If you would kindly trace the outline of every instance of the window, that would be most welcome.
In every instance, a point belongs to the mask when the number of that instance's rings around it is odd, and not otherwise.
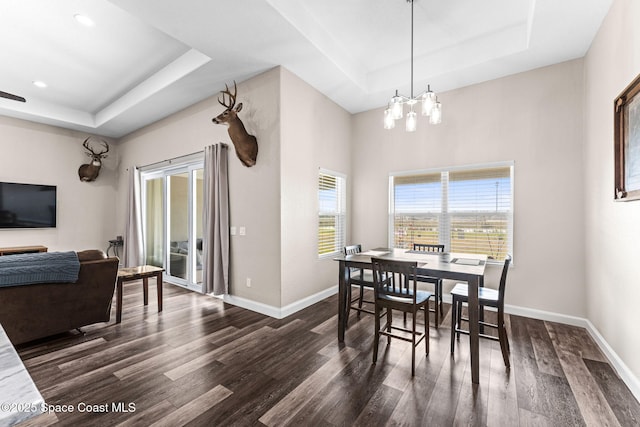
[[[390,175],[390,241],[393,247],[411,249],[414,243],[444,244],[447,251],[485,254],[492,260],[500,261],[513,250],[513,163],[505,164],[445,169],[441,170],[394,174]]]
[[[318,253],[319,257],[327,256],[340,252],[345,244],[346,226],[346,187],[345,183],[346,179],[343,175],[333,172],[325,170],[320,170],[318,185]]]

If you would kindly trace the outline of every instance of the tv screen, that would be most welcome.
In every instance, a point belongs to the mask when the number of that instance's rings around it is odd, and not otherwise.
[[[56,227],[56,186],[27,184],[0,182],[0,228],[43,228]]]

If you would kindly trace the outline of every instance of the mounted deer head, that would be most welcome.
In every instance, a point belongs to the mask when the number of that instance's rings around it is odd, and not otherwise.
[[[223,96],[222,100],[218,99],[219,103],[226,108],[221,114],[212,119],[213,123],[218,124],[223,124],[228,126],[228,132],[238,157],[244,166],[249,167],[255,165],[258,152],[257,140],[253,135],[249,135],[237,114],[241,111],[243,104],[240,103],[234,108],[236,100],[237,86],[234,80],[234,93],[232,94],[225,83],[226,90],[221,92]],[[228,95],[229,101],[225,102]]]
[[[84,182],[90,182],[95,180],[98,176],[102,163],[102,159],[106,158],[109,150],[109,145],[104,140],[100,139],[101,144],[103,149],[97,153],[89,144],[91,137],[87,137],[83,143],[83,147],[88,151],[85,154],[92,158],[90,163],[81,165],[78,170],[80,180]]]

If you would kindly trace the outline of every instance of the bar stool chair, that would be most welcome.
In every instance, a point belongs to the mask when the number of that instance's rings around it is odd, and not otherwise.
[[[346,320],[348,321],[350,310],[353,309],[357,311],[359,316],[362,311],[369,314],[375,314],[374,311],[363,307],[363,303],[374,304],[374,301],[370,301],[364,300],[364,288],[373,289],[374,285],[373,280],[373,275],[371,270],[359,268],[351,268],[349,272],[349,277],[347,285],[348,293],[348,302]],[[344,255],[351,255],[361,253],[362,249],[360,244],[345,246],[343,250]],[[352,286],[356,286],[360,288],[357,297],[352,297]]]
[[[425,355],[429,354],[429,326],[428,303],[432,293],[425,291],[417,290],[416,270],[417,262],[401,261],[394,261],[377,258],[372,258],[372,262],[374,281],[375,309],[375,333],[373,353],[373,364],[376,364],[380,335],[387,335],[387,345],[391,343],[391,338],[401,339],[412,343],[412,376],[415,376],[415,350],[421,341],[425,339]],[[412,314],[412,329],[392,326],[392,313],[393,309]],[[418,332],[416,328],[417,315],[420,310],[424,312],[425,323],[424,332]],[[387,323],[380,328],[380,315],[383,309],[386,309]]]
[[[480,333],[481,337],[499,341],[504,362],[506,367],[510,368],[509,355],[510,351],[508,338],[504,321],[504,298],[505,294],[508,269],[512,259],[511,255],[507,255],[505,259],[498,290],[482,287],[478,288],[478,293],[480,309],[480,318],[479,323],[481,328],[486,326],[498,329],[498,338],[493,336]],[[455,349],[455,341],[459,339],[460,333],[469,334],[468,330],[462,329],[461,324],[462,320],[468,322],[468,318],[465,318],[461,315],[463,303],[468,303],[468,288],[467,284],[459,283],[451,290],[452,300],[451,354],[453,354]],[[497,308],[498,312],[497,317],[497,324],[492,324],[484,321],[484,307],[492,307]]]
[[[429,312],[434,312],[435,322],[435,328],[437,329],[444,315],[443,306],[443,295],[442,286],[443,280],[439,278],[427,276],[418,276],[418,281],[420,282],[432,284],[434,285],[434,308],[429,308]],[[435,252],[440,253],[444,252],[445,246],[440,244],[429,244],[413,243],[413,251]]]

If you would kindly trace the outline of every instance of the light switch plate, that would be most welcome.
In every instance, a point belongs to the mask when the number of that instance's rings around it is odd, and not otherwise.
[[[246,234],[246,228],[243,226],[242,225],[239,229],[239,235],[241,236],[245,236]]]
[[[235,226],[231,226],[230,229],[230,234],[232,235],[236,235],[236,228]]]

